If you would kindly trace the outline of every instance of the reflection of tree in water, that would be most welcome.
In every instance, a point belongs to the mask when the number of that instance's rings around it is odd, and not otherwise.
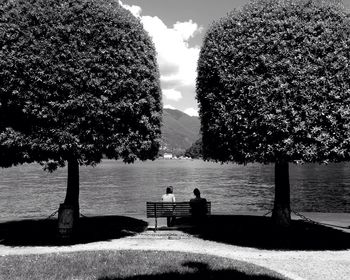
[[[291,165],[291,183],[292,193],[291,193],[292,209],[299,211],[322,212],[350,212],[349,200],[350,196],[350,174],[348,171],[348,164],[344,163],[333,163],[326,165],[315,164],[295,165]]]
[[[274,193],[274,166],[271,164],[260,164],[257,163],[253,164],[248,164],[242,168],[246,169],[245,179],[246,183],[241,187],[244,188],[245,196],[239,199],[242,206],[241,205],[242,210],[255,211],[261,211],[268,210],[272,209],[273,205]]]
[[[348,171],[348,164],[343,163],[325,165],[315,164],[307,164],[303,165],[291,164],[290,167],[291,189],[291,206],[293,210],[300,211],[329,212],[350,212],[350,205],[349,201],[350,195],[350,174]],[[273,165],[255,164],[249,164],[238,170],[232,169],[232,175],[225,174],[230,179],[225,186],[228,196],[231,196],[235,204],[235,210],[260,210],[272,208],[274,192],[274,180]],[[241,197],[242,192],[245,196]]]

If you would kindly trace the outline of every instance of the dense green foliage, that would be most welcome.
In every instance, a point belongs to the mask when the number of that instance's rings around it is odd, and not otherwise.
[[[24,162],[39,161],[51,169],[64,165],[68,158],[77,158],[80,164],[97,164],[105,154],[109,158],[122,158],[127,162],[132,162],[138,158],[142,160],[156,158],[159,146],[161,115],[161,94],[158,69],[154,45],[137,18],[120,6],[117,0],[1,0],[0,9],[0,133],[0,167]],[[20,151],[13,155],[13,150]]]
[[[202,156],[202,138],[200,138],[194,142],[191,146],[190,148],[186,149],[185,154],[186,157],[197,158],[201,158]]]
[[[309,162],[338,161],[350,159],[350,37],[349,18],[338,1],[288,0],[264,0],[251,2],[240,11],[235,11],[211,26],[206,35],[198,63],[197,98],[200,104],[200,114],[202,126],[204,157],[224,162],[233,161],[241,163],[252,162],[300,161]]]
[[[2,167],[10,167],[15,164],[21,164],[27,162],[31,162],[30,156],[29,156],[28,152],[30,145],[27,138],[22,134],[13,130],[9,128],[7,129],[3,129],[0,133],[0,162]]]

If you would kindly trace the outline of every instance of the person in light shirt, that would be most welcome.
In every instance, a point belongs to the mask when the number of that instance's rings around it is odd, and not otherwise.
[[[173,188],[174,187],[170,186],[166,188],[166,192],[163,196],[162,194],[162,202],[175,202],[175,197],[173,193]],[[167,226],[169,227],[173,225],[175,220],[175,217],[167,217]]]
[[[166,188],[166,192],[162,197],[162,201],[165,202],[175,202],[175,197],[173,193],[173,188],[174,187],[170,186]]]

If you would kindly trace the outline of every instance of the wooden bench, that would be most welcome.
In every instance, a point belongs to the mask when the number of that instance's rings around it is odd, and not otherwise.
[[[157,230],[157,218],[166,217],[186,217],[191,216],[191,207],[189,202],[146,202],[147,214],[147,218],[155,218],[155,230]],[[207,215],[211,215],[211,202],[207,202]]]

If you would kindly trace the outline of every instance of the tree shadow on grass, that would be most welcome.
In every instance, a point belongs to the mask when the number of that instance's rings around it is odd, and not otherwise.
[[[63,240],[58,237],[58,223],[57,219],[27,220],[5,222],[0,224],[0,244],[11,246],[54,246],[80,244],[98,241],[104,241],[137,234],[146,230],[148,223],[142,220],[132,218],[123,216],[99,216],[95,217],[81,217],[78,222],[72,238],[69,240]]]
[[[235,269],[230,268],[218,269],[211,269],[206,263],[200,262],[186,262],[181,265],[188,268],[187,271],[177,272],[173,272],[154,274],[142,275],[138,275],[126,277],[114,277],[112,276],[100,278],[97,280],[165,280],[163,279],[170,280],[211,280],[215,279],[226,280],[236,279],[245,280],[251,279],[262,280],[266,280],[289,279],[277,273],[261,267],[251,264],[240,262],[246,267],[242,271]],[[249,273],[245,272],[245,270],[249,270]]]
[[[263,249],[290,250],[344,250],[350,248],[350,233],[328,227],[299,220],[293,220],[290,228],[286,229],[280,228],[274,226],[270,217],[241,215],[233,216],[235,215],[212,215],[201,225],[197,226],[180,228],[183,232],[193,234],[203,239],[220,242],[228,244]],[[178,225],[191,223],[190,219],[182,218],[176,221]]]

